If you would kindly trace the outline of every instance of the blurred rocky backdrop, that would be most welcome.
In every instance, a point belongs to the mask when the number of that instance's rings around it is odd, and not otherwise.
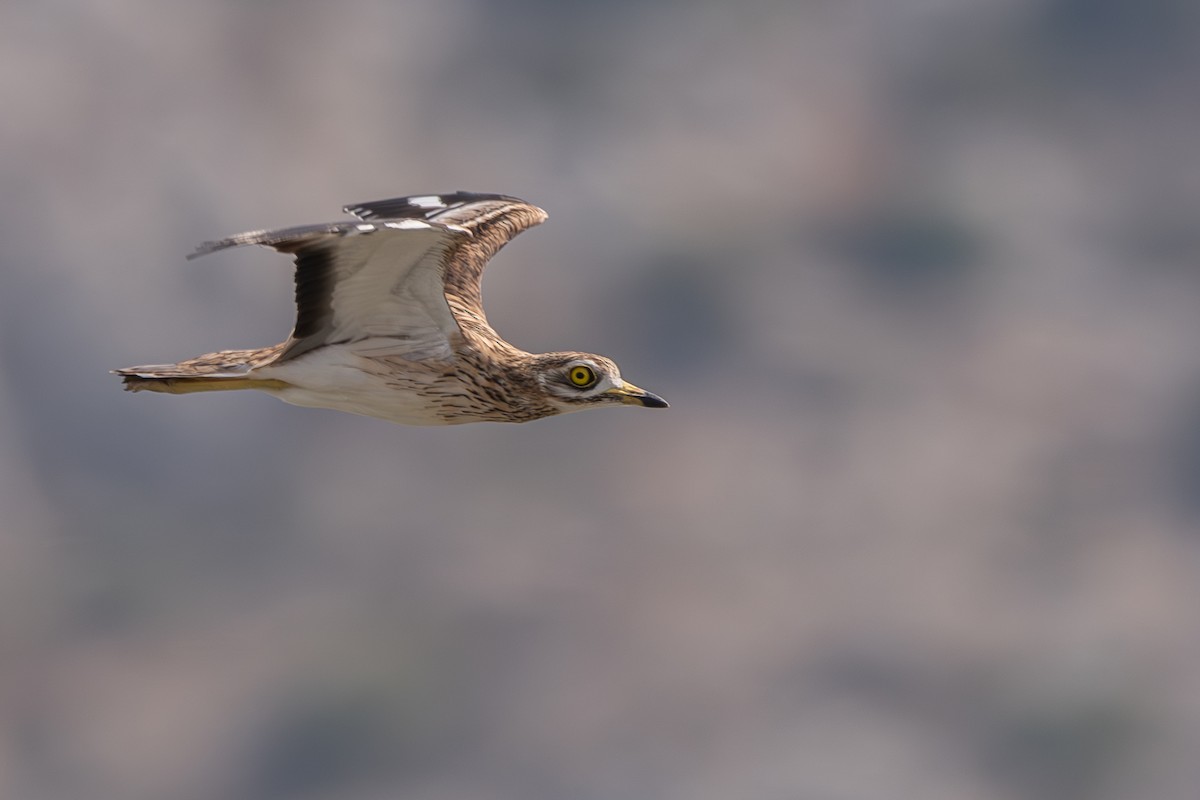
[[[1193,799],[1200,784],[1200,138],[1200,5],[1182,0],[817,0],[792,2],[484,0],[302,2],[5,0],[0,16],[0,793],[15,800],[496,800],[1030,800]],[[292,323],[287,259],[252,249],[184,262],[194,244],[241,230],[332,220],[346,202],[456,189],[511,193],[547,208],[552,218],[499,255],[484,284],[496,328],[524,349],[584,348],[616,357],[630,379],[668,398],[671,411],[587,413],[525,425],[421,429],[286,405],[253,392],[177,397],[124,394],[108,369],[278,342]]]

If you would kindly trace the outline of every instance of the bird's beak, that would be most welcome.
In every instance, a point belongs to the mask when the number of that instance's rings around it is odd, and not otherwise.
[[[666,408],[670,405],[659,396],[626,382],[619,386],[608,390],[605,394],[617,398],[622,404],[637,405],[650,408]]]

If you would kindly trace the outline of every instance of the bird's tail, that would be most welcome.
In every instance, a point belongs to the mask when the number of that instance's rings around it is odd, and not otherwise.
[[[134,392],[145,390],[166,393],[179,394],[206,391],[220,391],[244,389],[268,390],[285,388],[287,384],[281,381],[257,376],[252,370],[271,362],[283,346],[277,346],[254,350],[233,350],[207,354],[174,364],[138,366],[113,370],[114,374],[122,376],[125,390]]]

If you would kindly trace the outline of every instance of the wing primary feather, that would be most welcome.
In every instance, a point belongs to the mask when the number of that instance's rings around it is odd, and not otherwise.
[[[415,218],[430,220],[434,219],[450,210],[474,203],[491,201],[512,202],[523,202],[516,198],[499,194],[479,193],[460,191],[448,194],[435,194],[417,195],[351,204],[344,207],[343,211],[363,220]]]
[[[333,223],[308,225],[270,230],[258,230],[238,234],[219,240],[206,242],[200,245],[194,252],[187,256],[189,261],[227,248],[250,245],[261,245],[285,252],[294,252],[300,247],[319,238],[333,236],[342,236],[358,229],[354,223],[337,222]]]

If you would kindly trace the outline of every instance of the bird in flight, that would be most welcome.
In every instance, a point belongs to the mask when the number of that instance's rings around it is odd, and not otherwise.
[[[358,220],[249,232],[201,245],[188,259],[236,246],[261,245],[295,256],[296,321],[291,335],[283,343],[259,349],[218,351],[174,364],[138,366],[115,370],[127,390],[171,393],[256,389],[296,405],[328,408],[413,425],[448,425],[482,421],[522,422],[579,410],[617,405],[666,408],[663,399],[624,380],[616,364],[606,357],[582,352],[527,353],[504,341],[489,325],[482,306],[480,282],[485,265],[510,239],[547,218],[543,209],[504,195],[460,193],[413,196],[355,204],[343,209]]]

